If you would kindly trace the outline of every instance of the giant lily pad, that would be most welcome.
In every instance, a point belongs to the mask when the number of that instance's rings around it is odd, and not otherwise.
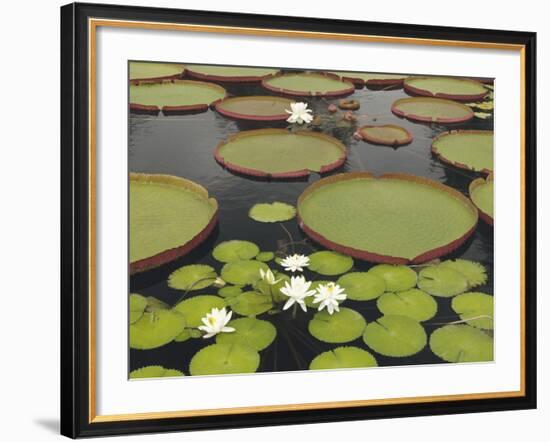
[[[184,70],[183,65],[166,63],[142,62],[129,62],[129,79],[133,82],[146,80],[149,81],[160,81],[168,79],[178,78],[182,76]]]
[[[468,292],[457,296],[452,300],[451,307],[460,317],[464,321],[468,324],[474,327],[484,329],[493,329],[494,327],[493,315],[494,305],[494,300],[493,296],[484,293],[476,292]]]
[[[220,309],[226,306],[224,299],[213,295],[201,295],[189,298],[182,301],[172,308],[173,310],[185,317],[187,327],[197,328],[198,326],[202,325],[202,318],[214,308]]]
[[[259,247],[255,244],[253,242],[241,240],[231,240],[229,241],[225,241],[217,245],[212,252],[213,257],[218,261],[226,263],[234,261],[251,259],[257,256],[260,251]]]
[[[296,209],[292,206],[288,204],[280,202],[275,202],[271,203],[259,203],[254,205],[249,212],[249,217],[259,222],[270,223],[287,221],[295,217],[296,213]]]
[[[404,357],[413,355],[421,351],[427,345],[427,336],[425,331],[421,324],[415,320],[409,317],[394,315],[383,316],[375,321],[368,324],[365,330],[363,337],[364,342],[372,349],[378,353],[385,356],[398,357]]]
[[[388,292],[379,297],[377,301],[377,308],[385,315],[397,315],[409,317],[419,322],[426,321],[434,317],[437,312],[437,302],[427,293],[417,289],[410,289],[410,290],[399,292]]]
[[[202,65],[185,65],[185,71],[188,76],[202,80],[232,83],[251,82],[258,82],[267,76],[277,74],[280,70],[271,68],[248,67],[230,66]]]
[[[348,272],[353,266],[354,262],[352,258],[337,252],[327,251],[320,251],[309,255],[310,263],[308,268],[313,271],[322,275],[329,276],[339,275]]]
[[[225,89],[218,85],[210,83],[186,80],[171,80],[158,83],[142,82],[130,85],[130,109],[136,111],[157,113],[161,110],[165,113],[173,113],[202,112],[207,111],[209,106],[213,103],[225,97],[226,93]]]
[[[184,375],[181,371],[174,369],[168,369],[162,366],[154,365],[150,365],[152,366],[147,366],[131,371],[129,375],[129,379],[151,378],[174,377],[182,376]]]
[[[238,343],[217,343],[203,348],[194,355],[190,363],[189,370],[191,375],[210,375],[229,374],[254,373],[258,369],[260,362],[260,357],[257,351],[248,346]]]
[[[215,158],[220,164],[228,169],[241,174],[259,177],[282,178],[293,178],[307,176],[312,172],[324,173],[339,167],[346,161],[346,147],[338,140],[330,136],[318,132],[304,131],[290,132],[284,129],[260,129],[240,132],[218,145],[215,151]]]
[[[130,173],[130,236],[129,241],[130,273],[136,273],[156,267],[186,254],[203,242],[213,230],[217,221],[218,206],[215,199],[210,198],[206,189],[190,180],[166,175],[136,174]]]
[[[183,315],[176,311],[168,310],[145,311],[140,319],[129,326],[129,338],[130,348],[142,350],[146,350],[160,347],[172,341],[185,329],[186,321]]]
[[[285,95],[302,97],[313,96],[320,96],[333,97],[349,95],[354,92],[355,88],[352,83],[341,79],[337,75],[319,72],[305,72],[303,73],[292,73],[275,75],[262,80],[262,86],[268,90],[277,93]]]
[[[480,362],[493,360],[493,339],[489,335],[482,331],[468,325],[448,325],[435,330],[430,337],[430,348],[432,352],[445,361],[454,363],[463,362]]]
[[[221,275],[224,280],[235,285],[252,285],[260,279],[260,269],[265,271],[268,270],[268,266],[264,263],[256,260],[240,260],[238,261],[233,261],[225,264],[222,269]]]
[[[138,321],[142,317],[144,313],[148,303],[147,298],[139,294],[130,294],[129,299],[129,323],[132,324]]]
[[[464,292],[468,289],[468,280],[463,274],[445,265],[435,265],[423,268],[420,272],[418,279],[418,287],[422,290],[432,295],[440,297],[452,297]]]
[[[288,98],[273,96],[241,96],[226,98],[216,103],[215,107],[218,112],[224,116],[241,120],[270,121],[283,121],[287,119],[289,115],[285,110],[290,110],[294,100]]]
[[[400,126],[389,124],[384,125],[366,125],[357,130],[363,140],[373,144],[392,146],[396,147],[411,143],[413,139],[412,134],[406,129]]]
[[[228,326],[235,328],[235,332],[218,334],[216,338],[216,343],[239,343],[252,348],[257,351],[260,351],[268,347],[274,340],[277,334],[276,328],[271,323],[267,321],[254,318],[240,318],[230,322]]]
[[[181,267],[170,274],[168,280],[168,286],[176,289],[189,291],[192,290],[199,290],[208,287],[213,284],[217,276],[216,270],[208,265],[194,264],[196,265],[189,265]]]
[[[487,275],[485,267],[480,263],[464,259],[456,259],[454,260],[445,260],[438,265],[450,268],[462,274],[467,280],[469,288],[472,288],[487,283]]]
[[[445,132],[434,139],[432,143],[432,151],[441,161],[463,169],[488,173],[493,170],[493,132],[480,130],[459,130],[457,131]]]
[[[467,121],[474,117],[473,111],[466,105],[454,101],[436,98],[426,97],[415,97],[411,98],[405,98],[399,99],[393,103],[391,110],[395,114],[413,121],[444,124],[459,123]]]
[[[401,74],[393,74],[371,73],[340,71],[331,73],[337,75],[344,80],[352,82],[355,85],[359,87],[366,86],[370,88],[382,88],[380,87],[391,89],[402,86],[403,82],[408,76]]]
[[[415,95],[443,98],[451,100],[468,101],[480,100],[487,95],[488,91],[483,84],[475,80],[449,77],[412,77],[404,80],[404,88],[406,92]]]
[[[309,369],[314,370],[340,369],[347,368],[356,368],[373,367],[377,366],[377,362],[373,355],[367,351],[357,347],[347,346],[342,347],[338,347],[332,350],[320,354],[313,359],[310,364]]]
[[[492,174],[485,180],[482,178],[475,179],[470,183],[469,190],[470,197],[472,201],[478,209],[480,217],[487,223],[492,226],[493,224],[493,216],[494,208],[493,210],[494,188]]]
[[[248,291],[232,297],[227,298],[226,301],[227,305],[235,312],[243,316],[254,316],[259,315],[268,311],[273,307],[271,296],[253,291]]]
[[[344,288],[348,299],[359,301],[366,301],[374,299],[383,294],[386,289],[386,283],[381,277],[372,273],[364,272],[351,272],[340,277],[337,282],[340,286]]]
[[[376,275],[382,278],[386,285],[386,290],[390,292],[396,292],[405,291],[414,287],[417,282],[417,275],[415,271],[408,267],[403,265],[396,265],[380,264],[373,267],[369,270],[369,273]]]
[[[339,312],[336,312],[331,315],[326,310],[316,313],[308,325],[308,330],[313,336],[321,341],[329,343],[344,343],[352,341],[360,337],[365,329],[366,322],[362,315],[352,309],[341,307]]]
[[[477,210],[470,201],[459,192],[438,182],[407,174],[387,174],[377,178],[366,172],[358,172],[336,175],[322,179],[309,186],[298,199],[297,207],[300,226],[311,238],[329,248],[354,257],[374,262],[382,262],[395,264],[422,263],[451,252],[462,244],[473,232],[477,223]]]

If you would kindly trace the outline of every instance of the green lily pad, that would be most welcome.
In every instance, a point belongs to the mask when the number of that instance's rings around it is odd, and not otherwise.
[[[354,262],[351,257],[332,251],[322,251],[313,253],[309,256],[310,262],[309,269],[322,275],[329,276],[340,275],[350,270],[353,266]]]
[[[486,180],[482,178],[477,178],[470,183],[469,190],[470,197],[475,206],[477,207],[480,212],[482,219],[492,225],[494,214],[494,201],[493,203],[494,195],[494,188],[492,176],[489,176]]]
[[[144,312],[140,319],[129,326],[129,336],[130,348],[142,350],[146,350],[160,347],[174,340],[184,329],[186,325],[185,317],[177,312],[170,310],[157,310],[150,312]]]
[[[271,299],[271,297],[254,291],[248,291],[233,297],[227,298],[226,302],[234,312],[244,316],[256,316],[271,310],[273,306]]]
[[[363,341],[372,349],[383,356],[400,357],[411,356],[421,351],[427,345],[427,336],[425,330],[419,322],[409,317],[394,315],[383,316],[375,321],[368,324],[363,335]]]
[[[141,295],[137,294],[130,294],[129,299],[129,323],[132,324],[138,321],[142,317],[146,307],[147,307],[147,298]]]
[[[224,298],[236,296],[242,293],[243,292],[241,287],[237,286],[232,286],[228,285],[228,286],[223,287],[218,290],[218,295]]]
[[[451,297],[462,293],[468,289],[468,280],[463,274],[447,266],[435,265],[423,268],[419,273],[418,282],[418,287],[422,290],[434,296],[445,297]]]
[[[275,254],[272,252],[269,251],[259,252],[255,259],[262,262],[268,262],[274,259],[275,258]]]
[[[166,303],[154,297],[148,295],[147,300],[147,310],[151,311],[156,310],[166,310],[170,308],[170,306]]]
[[[359,72],[340,71],[336,72],[331,72],[346,80],[350,81],[359,86],[367,85],[367,87],[371,86],[389,87],[402,85],[403,81],[408,77],[407,75],[397,74],[369,73]]]
[[[164,367],[156,365],[150,365],[152,366],[147,366],[131,371],[129,375],[129,379],[150,378],[175,377],[184,375],[181,371],[174,369],[168,369]]]
[[[222,268],[221,275],[224,280],[235,285],[251,285],[257,282],[260,278],[260,269],[265,271],[268,270],[268,266],[262,262],[254,260],[242,260],[238,261],[227,262]]]
[[[268,77],[262,81],[262,86],[267,89],[273,92],[285,95],[305,97],[306,96],[341,96],[350,94],[354,92],[354,85],[349,82],[342,80],[337,75],[317,72],[305,72],[303,73],[294,73],[282,74]]]
[[[443,133],[434,139],[432,143],[432,152],[444,162],[463,169],[479,172],[488,172],[493,170],[493,151],[494,137],[492,131],[474,130],[457,130]]]
[[[378,365],[376,360],[372,354],[367,351],[357,347],[347,346],[342,347],[338,347],[332,350],[324,352],[315,357],[311,362],[309,368],[311,370],[341,369],[346,368],[353,368],[374,367]]]
[[[189,365],[190,374],[194,376],[201,375],[235,374],[246,373],[254,373],[258,369],[260,362],[260,357],[257,351],[248,346],[237,343],[218,343],[208,346],[198,351],[193,357]]]
[[[289,115],[284,111],[291,108],[292,99],[275,96],[240,96],[236,97],[229,97],[215,104],[216,110],[222,115],[240,120],[265,121],[283,121],[287,119]]]
[[[409,317],[419,322],[426,321],[432,318],[436,315],[438,306],[434,298],[428,294],[418,289],[411,289],[409,290],[395,293],[388,292],[379,297],[377,301],[377,308],[385,315],[397,315]]]
[[[266,223],[282,222],[287,221],[295,217],[296,213],[296,209],[292,206],[288,204],[280,202],[274,202],[272,203],[262,203],[256,204],[249,210],[249,217],[256,221]]]
[[[214,308],[222,309],[226,305],[224,299],[213,295],[199,295],[183,300],[172,308],[185,317],[187,327],[191,327],[195,328],[203,324],[202,323],[201,319]]]
[[[460,273],[467,279],[468,285],[471,288],[487,283],[487,275],[485,267],[480,263],[464,259],[457,259],[455,260],[447,260],[440,263],[439,265],[445,267],[450,268]]]
[[[410,77],[404,81],[404,90],[415,95],[430,96],[455,100],[466,101],[479,100],[486,96],[488,92],[482,83],[474,80],[468,79],[448,77]]]
[[[375,299],[384,293],[386,289],[386,283],[381,277],[373,273],[363,272],[353,272],[341,276],[337,281],[338,284],[344,288],[348,299],[360,301],[365,301]]]
[[[186,74],[194,78],[202,79],[211,81],[230,82],[243,82],[258,81],[267,76],[277,74],[280,70],[271,68],[251,67],[230,66],[210,65],[186,65],[185,68]]]
[[[168,280],[168,286],[175,289],[184,290],[199,290],[208,287],[213,284],[217,276],[216,272],[213,267],[206,265],[196,264],[194,265],[189,265],[181,267],[170,274]]]
[[[492,330],[494,326],[493,316],[494,306],[494,300],[493,296],[484,293],[476,292],[469,292],[458,295],[452,299],[451,308],[468,324],[477,328]]]
[[[341,307],[339,312],[335,312],[331,316],[326,309],[315,314],[308,324],[308,330],[314,337],[321,341],[329,343],[344,343],[352,341],[360,337],[365,329],[366,322],[362,315],[356,311],[345,307]]]
[[[394,102],[391,108],[392,112],[397,115],[413,121],[444,124],[459,123],[465,122],[471,120],[474,116],[473,112],[467,105],[450,100],[428,97],[415,97],[411,98],[401,98]]]
[[[230,321],[229,326],[235,328],[235,332],[218,334],[216,338],[216,343],[239,343],[252,348],[257,351],[260,351],[268,347],[274,340],[277,334],[276,328],[268,321],[251,318],[240,318]]]
[[[215,247],[212,253],[213,257],[218,261],[226,263],[234,261],[245,260],[251,259],[257,256],[260,251],[259,247],[255,244],[253,242],[241,240],[229,240],[221,243]]]
[[[159,80],[169,78],[176,78],[182,75],[184,70],[183,66],[178,64],[162,63],[140,62],[129,62],[129,79],[134,81],[141,80]]]
[[[476,328],[466,325],[448,325],[437,329],[430,335],[430,350],[440,358],[448,362],[458,363],[459,362],[480,362],[493,360],[493,339],[486,333]]]
[[[380,264],[373,267],[369,270],[369,273],[379,276],[386,282],[386,291],[391,292],[399,292],[408,290],[416,286],[417,280],[417,276],[416,272],[407,266],[399,265]]]

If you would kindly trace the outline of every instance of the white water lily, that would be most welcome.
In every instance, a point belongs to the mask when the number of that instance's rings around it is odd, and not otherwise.
[[[221,310],[217,308],[213,308],[210,313],[207,313],[206,316],[201,319],[204,325],[198,327],[200,330],[205,332],[204,339],[209,338],[219,333],[224,332],[233,332],[236,330],[232,327],[228,327],[227,324],[230,320],[232,315],[231,311],[227,312],[224,306]]]
[[[320,311],[326,307],[329,314],[332,315],[334,311],[339,312],[339,303],[345,300],[347,296],[344,292],[343,288],[334,282],[330,282],[326,284],[320,284],[317,289],[317,292],[314,296],[313,303],[320,303],[318,309]]]
[[[307,109],[308,104],[304,102],[294,102],[290,104],[291,110],[284,109],[290,115],[286,121],[290,123],[294,123],[301,124],[306,123],[306,124],[310,123],[313,119],[312,110]]]
[[[310,262],[309,257],[299,254],[293,254],[295,255],[290,255],[285,258],[281,261],[281,265],[288,271],[294,272],[298,271],[302,272],[304,267],[309,266]]]
[[[303,311],[308,311],[304,301],[306,297],[311,296],[315,294],[315,290],[309,290],[312,282],[307,280],[302,276],[297,276],[295,277],[291,277],[290,284],[287,280],[284,287],[279,290],[289,298],[283,306],[283,310],[286,310],[296,303],[301,307]]]
[[[217,276],[213,283],[214,286],[218,288],[224,287],[226,284],[226,283],[222,278],[218,277]]]
[[[282,279],[275,279],[273,272],[269,269],[265,271],[262,269],[258,270],[260,271],[261,280],[265,282],[270,285],[274,285],[278,283]]]

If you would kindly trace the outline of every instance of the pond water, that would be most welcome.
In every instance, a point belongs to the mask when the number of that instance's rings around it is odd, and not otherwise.
[[[295,205],[298,197],[308,185],[320,179],[317,173],[304,180],[280,181],[256,180],[234,174],[224,169],[214,160],[213,152],[217,144],[238,131],[268,127],[287,127],[287,123],[246,122],[231,120],[211,110],[202,114],[174,116],[147,116],[131,114],[129,120],[129,171],[134,172],[169,174],[186,178],[203,185],[220,204],[219,225],[207,241],[189,255],[154,270],[130,277],[130,292],[158,298],[172,306],[180,299],[183,292],[168,287],[167,278],[172,271],[186,264],[199,263],[209,264],[219,271],[222,266],[211,257],[212,248],[224,240],[242,239],[254,242],[264,251],[275,251],[280,243],[289,239],[279,224],[258,223],[248,217],[248,211],[255,203],[280,201]],[[356,113],[359,122],[350,126],[340,122],[340,118],[326,112],[327,104],[338,103],[337,99],[316,98],[307,100],[315,115],[321,115],[323,119],[322,131],[342,141],[349,149],[345,166],[333,172],[366,171],[374,173],[403,172],[429,178],[448,185],[467,195],[468,184],[479,175],[448,166],[433,157],[430,148],[432,139],[440,133],[452,129],[493,129],[492,120],[474,119],[467,123],[450,126],[419,124],[394,116],[390,110],[393,101],[409,96],[402,90],[370,90],[363,87],[349,97],[360,101],[361,107]],[[274,343],[261,352],[261,364],[258,371],[278,371],[307,370],[311,360],[320,353],[340,345],[322,343],[309,334],[307,326],[315,311],[309,308],[307,314],[300,311],[293,320],[291,310],[273,315],[264,314],[259,317],[276,325],[278,333]],[[129,371],[148,365],[160,365],[189,374],[189,361],[198,350],[215,341],[202,339],[191,339],[181,343],[174,342],[153,350],[129,350]],[[482,263],[487,269],[488,279],[486,284],[474,290],[493,295],[493,230],[480,221],[474,234],[463,246],[447,257],[468,259]],[[373,145],[353,138],[354,131],[363,124],[400,124],[413,134],[414,139],[411,144],[397,148]],[[412,357],[395,358],[374,353],[379,366],[444,363],[426,347]],[[461,319],[450,308],[451,298],[437,298],[438,315],[423,324],[428,335],[443,324]],[[369,323],[381,316],[376,306],[376,300],[359,302],[346,300],[344,305],[361,313]],[[232,95],[269,95],[258,84],[224,85]],[[294,220],[283,223],[296,242],[306,238]],[[374,264],[355,260],[355,270],[366,270]],[[191,294],[216,294],[217,288],[210,287]],[[296,252],[308,254],[312,252],[309,246],[297,245]],[[307,279],[337,279],[322,276],[306,271]],[[367,348],[360,338],[345,344]],[[270,267],[280,267],[272,261]],[[324,249],[312,243],[319,251]]]

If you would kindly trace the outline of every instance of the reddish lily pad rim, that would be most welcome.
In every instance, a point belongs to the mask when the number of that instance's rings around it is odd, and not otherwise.
[[[225,140],[219,143],[214,152],[214,157],[219,164],[229,170],[240,174],[262,178],[282,179],[307,177],[313,172],[308,169],[304,169],[279,173],[269,173],[260,170],[247,168],[225,161],[220,151],[224,146],[235,139],[250,136],[270,134],[291,134],[288,130],[284,129],[269,128],[265,129],[261,129],[238,132]],[[342,151],[342,156],[333,162],[322,166],[319,172],[321,174],[331,171],[341,166],[345,163],[347,156],[347,150],[344,144],[335,138],[322,133],[303,130],[292,132],[292,134],[297,135],[315,137],[332,143]]]
[[[477,134],[486,135],[493,134],[493,131],[485,130],[450,130],[452,131],[447,131],[440,134],[432,140],[431,150],[434,155],[442,162],[449,165],[462,169],[470,171],[479,172],[479,170],[474,170],[471,166],[458,162],[449,160],[440,153],[435,144],[441,139],[447,136],[454,136],[464,134]],[[481,173],[491,174],[492,170],[484,168]]]
[[[349,172],[335,175],[324,178],[307,187],[297,200],[297,218],[299,226],[307,235],[320,244],[328,248],[352,257],[370,262],[400,265],[405,264],[420,264],[450,253],[459,247],[474,233],[477,226],[478,210],[467,197],[453,188],[432,180],[414,175],[402,173],[391,173],[383,174],[377,177],[369,172]],[[387,255],[379,254],[342,245],[332,241],[308,227],[303,221],[300,212],[301,202],[311,193],[326,184],[348,180],[359,179],[357,178],[374,179],[397,179],[430,186],[434,188],[445,192],[463,202],[475,215],[476,219],[472,227],[460,237],[447,244],[425,252],[411,259]]]
[[[412,133],[405,128],[397,125],[389,124],[385,124],[383,125],[366,125],[359,128],[358,131],[359,134],[363,140],[375,144],[384,145],[397,147],[411,143],[413,139]],[[402,131],[405,137],[398,139],[397,138],[392,141],[385,138],[379,138],[372,135],[368,134],[368,128],[382,128],[384,127],[388,127],[396,129]]]
[[[274,96],[248,96],[226,97],[224,99],[217,101],[214,105],[216,111],[221,114],[227,117],[241,120],[262,121],[279,121],[286,120],[290,115],[286,113],[282,114],[264,115],[258,115],[246,114],[230,111],[223,108],[223,103],[230,101],[234,101],[256,99],[271,99],[275,101],[281,101],[289,102],[289,106],[292,101],[287,98]]]
[[[439,77],[440,78],[448,78],[454,80],[475,84],[481,86],[484,90],[484,92],[476,94],[461,94],[439,93],[441,92],[434,93],[429,90],[414,86],[411,84],[418,80],[432,79],[437,77],[420,77],[416,76],[416,77],[407,78],[403,83],[404,90],[411,95],[432,97],[453,100],[469,102],[470,101],[477,101],[482,99],[487,95],[489,91],[483,87],[482,83],[473,79],[465,78]]]
[[[465,122],[471,120],[474,116],[474,112],[467,106],[461,103],[454,101],[440,98],[426,97],[412,97],[408,98],[402,98],[397,100],[392,104],[391,111],[396,115],[414,121],[430,123],[434,122],[437,123],[449,124]],[[464,117],[460,118],[451,118],[439,117],[433,118],[421,115],[417,115],[413,113],[407,113],[399,108],[400,103],[409,102],[428,101],[426,100],[441,102],[463,108],[466,112]]]
[[[493,175],[491,172],[486,179],[482,178],[481,177],[473,180],[469,185],[469,195],[472,202],[477,209],[479,213],[479,217],[490,226],[494,226],[494,221],[493,217],[485,212],[480,208],[476,205],[472,197],[476,189],[490,182],[493,182]]]
[[[279,73],[265,77],[262,81],[262,87],[272,92],[295,97],[310,97],[314,96],[321,97],[340,97],[349,95],[355,92],[355,85],[351,82],[343,79],[336,74],[324,72],[304,72],[300,73]],[[331,91],[323,93],[319,92],[290,90],[273,86],[268,83],[273,78],[284,76],[291,76],[293,75],[297,75],[320,76],[340,81],[348,86],[340,90]]]
[[[405,75],[401,78],[372,79],[366,80],[362,78],[358,77],[354,77],[353,72],[348,73],[344,75],[334,74],[343,80],[353,83],[357,88],[361,88],[365,86],[381,87],[386,86],[397,86],[401,87],[405,79],[409,77],[409,75]],[[380,75],[386,75],[385,73]]]
[[[219,213],[217,199],[210,197],[208,191],[202,186],[192,181],[177,176],[158,174],[130,173],[129,179],[136,182],[155,183],[164,184],[195,192],[202,197],[206,199],[215,210],[209,223],[189,241],[177,247],[166,250],[150,257],[135,261],[130,263],[130,275],[155,268],[181,257],[187,254],[198,246],[207,239],[214,229],[218,221]]]
[[[184,72],[186,76],[200,80],[207,81],[221,82],[232,83],[247,83],[260,82],[265,78],[275,74],[269,74],[261,76],[227,76],[211,74],[207,74],[195,71],[186,67]],[[276,69],[274,68],[265,68],[268,69]],[[280,71],[276,72],[280,74]]]

